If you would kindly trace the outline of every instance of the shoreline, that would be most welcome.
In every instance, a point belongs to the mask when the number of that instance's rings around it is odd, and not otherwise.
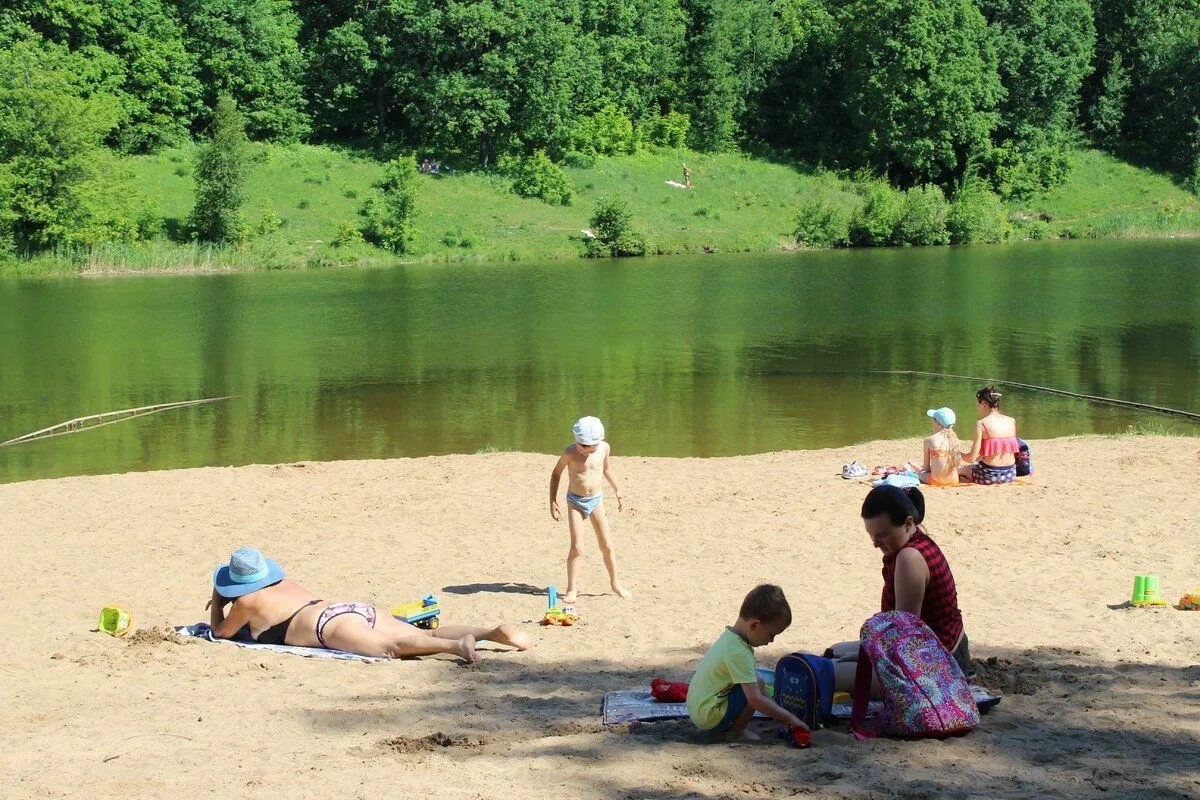
[[[1079,238],[1060,236],[1043,239],[1011,239],[1004,242],[952,245],[823,248],[784,244],[769,248],[741,248],[724,251],[707,247],[652,254],[641,257],[616,259],[588,259],[582,255],[575,257],[550,257],[532,254],[513,258],[423,258],[383,257],[366,262],[323,265],[316,266],[300,261],[284,265],[243,266],[239,265],[136,268],[109,264],[104,266],[23,271],[12,266],[29,262],[0,263],[0,278],[30,279],[71,277],[89,279],[140,276],[203,276],[274,272],[307,272],[360,271],[422,265],[445,267],[464,264],[483,265],[542,263],[569,263],[579,261],[644,261],[649,259],[687,256],[712,257],[735,255],[785,255],[801,253],[866,252],[896,249],[921,250],[943,250],[947,248],[988,248],[1007,245],[1018,246],[1026,243],[1127,241],[1192,240],[1200,238],[1200,229],[1166,232],[1151,232],[1141,231],[1124,234]]]

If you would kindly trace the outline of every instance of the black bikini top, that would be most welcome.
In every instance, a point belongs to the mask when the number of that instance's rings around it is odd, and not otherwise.
[[[301,611],[310,606],[324,601],[318,598],[317,600],[310,601],[299,608],[290,616],[284,620],[263,630],[255,639],[256,642],[263,644],[273,644],[280,645],[285,644],[285,640],[288,629],[292,621]]]

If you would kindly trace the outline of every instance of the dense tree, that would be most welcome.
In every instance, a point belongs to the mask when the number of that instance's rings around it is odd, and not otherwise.
[[[300,23],[289,0],[177,0],[188,47],[199,58],[198,76],[203,86],[205,104],[214,109],[217,96],[229,95],[245,116],[247,130],[253,137],[292,141],[305,135],[309,127],[301,83],[304,72],[304,58],[297,41]]]
[[[112,133],[112,140],[126,150],[144,150],[183,139],[198,108],[201,87],[195,76],[196,57],[185,48],[182,28],[173,10],[161,0],[10,0],[0,15],[0,37],[6,29],[10,36],[23,28],[34,31],[48,41],[61,45],[78,55],[85,91],[112,94],[118,101],[120,118]]]
[[[998,120],[995,110],[1003,93],[997,73],[996,58],[983,16],[971,0],[855,0],[842,11],[846,17],[843,39],[846,99],[852,129],[850,142],[861,159],[901,186],[919,183],[951,184],[963,174],[970,160],[988,152],[990,135]]]
[[[1077,115],[1081,84],[1090,71],[1095,36],[1091,8],[1086,0],[982,0],[981,6],[989,25],[998,58],[999,74],[1006,93],[999,107],[999,124],[995,134],[996,149],[992,158],[994,181],[1005,195],[1022,195],[1060,182],[1066,175]]]
[[[188,224],[199,240],[217,243],[236,242],[245,237],[246,228],[241,208],[245,199],[245,185],[248,174],[248,151],[244,120],[234,99],[222,95],[217,101],[211,126],[211,139],[199,153],[195,170],[195,202]]]
[[[103,172],[110,161],[101,145],[121,116],[119,101],[114,95],[96,92],[81,67],[88,62],[65,48],[32,34],[0,46],[0,238],[4,247],[26,249],[44,248],[58,244],[86,244],[98,240],[128,238],[128,230],[106,230],[92,217],[97,205],[97,185],[111,177]],[[110,214],[119,219],[122,209],[114,205]]]

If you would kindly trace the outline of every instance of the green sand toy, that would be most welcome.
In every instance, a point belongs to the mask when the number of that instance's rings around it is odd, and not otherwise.
[[[1135,607],[1145,607],[1166,606],[1167,602],[1162,599],[1160,591],[1160,577],[1155,575],[1135,575],[1133,595],[1131,599],[1131,605]]]

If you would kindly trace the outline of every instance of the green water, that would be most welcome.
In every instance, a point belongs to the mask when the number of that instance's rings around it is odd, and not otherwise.
[[[861,375],[855,371],[907,369],[990,376],[1200,412],[1200,242],[1196,241],[1027,243],[1009,246],[567,262],[544,265],[416,266],[384,270],[91,279],[0,281],[0,440],[85,414],[207,396],[238,395],[220,404],[166,413],[0,451],[0,481],[176,467],[477,452],[483,448],[554,452],[569,442],[571,421],[586,413],[602,417],[617,455],[711,456],[842,445],[866,440],[922,435],[927,407],[949,405],[961,415],[960,432],[971,431],[974,384],[944,379]],[[1081,401],[1010,389],[1005,400],[1027,438],[1124,430],[1135,423],[1195,432],[1197,425]]]

